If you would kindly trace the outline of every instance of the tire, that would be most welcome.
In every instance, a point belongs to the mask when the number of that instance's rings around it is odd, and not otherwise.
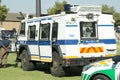
[[[108,76],[101,75],[97,75],[95,76],[90,80],[112,80],[107,77]]]
[[[29,57],[27,51],[25,50],[23,50],[21,56],[21,61],[22,69],[26,71],[29,71],[34,70],[35,66],[34,63],[29,61]]]
[[[58,53],[57,52],[53,52],[53,58],[52,67],[50,69],[52,75],[57,77],[61,77],[65,75],[65,74],[64,70],[62,66],[60,66],[60,63],[59,58],[60,60]]]

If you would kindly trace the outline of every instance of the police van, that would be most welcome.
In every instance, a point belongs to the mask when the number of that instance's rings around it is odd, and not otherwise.
[[[70,11],[60,13],[60,14],[46,16],[38,17],[34,17],[30,19],[27,18],[21,21],[21,24],[19,29],[17,41],[17,46],[16,44],[18,56],[21,61],[23,70],[33,70],[37,61],[45,64],[49,64],[51,73],[54,76],[64,76],[65,72],[64,67],[81,66],[83,66],[92,62],[112,57],[116,55],[116,42],[113,21],[114,23],[113,16],[110,14],[103,14],[101,10],[101,6],[88,5],[86,6],[74,5],[69,7],[67,7]]]

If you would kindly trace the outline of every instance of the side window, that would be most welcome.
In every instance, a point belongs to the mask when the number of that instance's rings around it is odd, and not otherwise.
[[[35,39],[36,33],[36,25],[31,25],[33,26],[29,26],[28,33],[29,38],[27,39],[34,40]]]
[[[21,23],[20,32],[19,34],[23,36],[25,36],[25,23]]]
[[[50,34],[50,23],[46,23],[48,24],[41,24],[41,39],[44,40],[49,40]]]
[[[90,39],[97,38],[97,28],[96,24],[98,23],[95,22],[80,22],[80,31],[81,39]]]
[[[56,21],[54,24],[53,22],[52,31],[52,39],[57,39],[58,31],[58,23]]]

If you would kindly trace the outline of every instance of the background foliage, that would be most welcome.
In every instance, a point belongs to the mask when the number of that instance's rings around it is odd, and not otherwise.
[[[0,21],[3,21],[6,17],[7,14],[9,10],[5,5],[1,5],[1,0],[0,1]]]
[[[54,6],[53,7],[48,9],[47,12],[47,13],[51,15],[52,14],[57,14],[55,13],[60,12],[64,11],[64,5],[68,3],[66,1],[60,2],[56,1]]]

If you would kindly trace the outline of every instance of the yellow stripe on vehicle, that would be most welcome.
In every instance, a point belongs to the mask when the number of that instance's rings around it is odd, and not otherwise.
[[[41,61],[39,57],[40,56],[31,56],[31,60],[40,61]]]
[[[41,61],[46,62],[52,62],[52,58],[41,58]]]
[[[39,56],[31,56],[31,58],[38,59],[39,59]]]
[[[117,55],[113,53],[114,54],[106,54],[105,57],[112,57]]]
[[[39,56],[31,56],[31,60],[34,60],[46,62],[52,62],[52,58],[39,58]]]
[[[63,56],[64,59],[69,59],[70,58],[71,59],[78,58],[78,56]]]

